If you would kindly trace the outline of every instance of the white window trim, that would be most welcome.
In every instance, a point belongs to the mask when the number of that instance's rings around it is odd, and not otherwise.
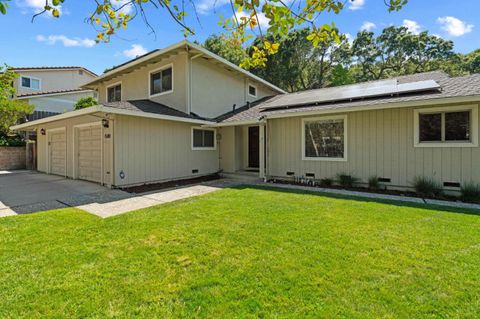
[[[196,126],[195,126],[191,128],[191,149],[195,151],[202,150],[216,150],[217,142],[216,129],[212,128],[208,128]],[[197,130],[202,130],[213,131],[214,135],[214,146],[212,147],[195,147],[194,144],[194,132],[195,128]]]
[[[348,128],[347,115],[339,115],[335,116],[330,116],[307,118],[302,118],[301,125],[301,156],[302,160],[307,161],[314,161],[345,162],[347,161],[348,139]],[[318,157],[305,157],[305,124],[309,122],[321,121],[328,120],[338,120],[340,119],[344,121],[344,158]]]
[[[161,67],[153,70],[148,73],[148,88],[149,96],[150,98],[164,95],[173,93],[174,91],[174,70],[173,63],[168,63],[170,64],[164,65]],[[151,76],[153,73],[157,73],[169,68],[173,69],[172,70],[172,88],[171,90],[158,93],[154,94],[151,94],[151,85],[150,80],[151,82]]]
[[[255,99],[258,95],[258,87],[255,85],[249,82],[248,81],[247,88],[247,92],[248,96],[253,97],[255,97]],[[249,91],[250,86],[254,87],[255,88],[255,92],[256,94],[254,95],[250,94],[250,89]]]
[[[20,75],[19,80],[19,84],[21,88],[23,88],[37,91],[41,91],[42,86],[42,82],[40,78],[32,77],[33,76]],[[37,89],[29,87],[23,86],[22,82],[22,78],[29,78],[30,80],[34,79],[39,81],[39,88]]]
[[[122,81],[117,81],[119,82],[116,82],[107,86],[106,86],[105,90],[106,96],[106,100],[105,98],[106,103],[115,103],[108,100],[108,89],[115,86],[120,85],[121,87],[121,100],[119,101],[123,101],[123,86]]]
[[[428,108],[422,108],[414,110],[414,147],[478,147],[478,137],[479,133],[478,126],[478,105],[461,105],[459,106],[440,107]],[[420,142],[419,133],[419,115],[423,114],[445,112],[455,112],[458,111],[471,111],[471,135],[472,137],[470,142],[457,142],[453,141],[437,142]]]

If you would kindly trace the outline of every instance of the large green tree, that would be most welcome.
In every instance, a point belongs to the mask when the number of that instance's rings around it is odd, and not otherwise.
[[[276,53],[279,47],[278,43],[271,43],[265,40],[269,37],[286,36],[289,32],[301,26],[308,27],[308,33],[307,38],[315,47],[332,39],[339,41],[339,35],[333,23],[327,23],[324,18],[326,13],[331,12],[338,14],[353,2],[360,0],[303,0],[294,2],[279,0],[229,0],[232,16],[228,18],[220,18],[220,22],[233,42],[242,45],[255,35],[265,39],[260,47],[254,47],[250,56],[242,61],[241,65],[246,68],[263,66],[269,56]],[[196,33],[194,27],[201,20],[197,12],[195,0],[89,0],[81,2],[91,4],[91,12],[86,19],[94,26],[98,42],[109,42],[112,36],[119,33],[135,20],[141,20],[152,32],[156,32],[150,23],[154,13],[166,13],[175,24],[179,25],[185,37]],[[50,14],[58,19],[62,14],[59,6],[74,0],[44,0],[45,4],[42,12],[34,15],[32,21],[37,15]],[[399,11],[409,0],[385,0],[378,2],[380,6],[385,6],[388,11]],[[0,13],[7,14],[8,5],[9,1],[0,0]],[[126,14],[123,9],[128,5],[133,13]],[[262,22],[263,20],[268,21],[268,27]],[[189,16],[187,12],[194,12],[193,16]]]
[[[33,106],[21,101],[14,99],[16,93],[13,84],[18,75],[6,66],[4,67],[0,67],[0,144],[5,144],[6,139],[12,135],[10,129],[11,126],[15,125],[18,121],[22,119],[27,115],[33,112]]]

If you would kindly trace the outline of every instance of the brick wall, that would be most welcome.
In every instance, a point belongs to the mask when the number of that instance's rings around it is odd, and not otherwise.
[[[26,164],[26,150],[25,146],[19,147],[0,147],[0,170],[24,169]]]

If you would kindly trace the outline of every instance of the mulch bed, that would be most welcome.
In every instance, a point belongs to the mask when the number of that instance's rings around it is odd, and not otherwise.
[[[142,185],[123,188],[121,189],[130,193],[142,193],[169,188],[184,186],[195,184],[208,181],[216,180],[222,178],[217,174],[211,174],[213,175],[208,175],[195,178],[179,180],[163,182],[161,183],[146,184]]]

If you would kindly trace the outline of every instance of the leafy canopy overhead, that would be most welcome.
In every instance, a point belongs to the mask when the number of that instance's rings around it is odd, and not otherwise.
[[[269,56],[278,52],[279,42],[272,42],[267,39],[283,37],[299,26],[308,27],[307,40],[311,42],[314,47],[333,40],[341,42],[338,31],[333,23],[327,23],[322,19],[320,19],[321,13],[328,12],[339,14],[350,0],[296,0],[291,1],[279,0],[230,0],[230,7],[233,15],[229,18],[220,17],[219,22],[227,32],[233,44],[240,46],[244,44],[255,35],[263,40],[257,45],[253,46],[250,55],[241,61],[241,66],[245,68],[264,66]],[[201,23],[196,8],[194,0],[129,0],[125,1],[113,0],[90,0],[92,7],[91,13],[86,19],[94,28],[97,35],[95,41],[106,43],[110,41],[112,36],[118,34],[122,29],[126,29],[131,22],[140,18],[151,31],[155,32],[149,21],[155,11],[167,12],[173,22],[179,25],[185,37],[195,34],[194,25]],[[43,11],[34,15],[32,20],[39,15],[48,13],[57,18],[62,16],[58,6],[71,0],[45,0]],[[383,0],[380,4],[385,6],[388,11],[399,11],[409,0]],[[0,0],[0,12],[4,14],[7,12],[8,2]],[[265,30],[259,22],[259,16],[264,16],[268,21],[268,26]],[[128,14],[121,10],[130,5],[133,13]],[[193,17],[188,16],[188,12],[193,12]]]

